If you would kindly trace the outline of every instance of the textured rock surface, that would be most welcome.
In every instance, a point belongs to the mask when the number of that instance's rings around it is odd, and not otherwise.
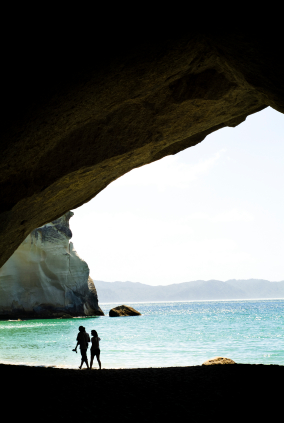
[[[89,269],[87,263],[78,256],[70,239],[72,235],[69,225],[69,220],[73,213],[68,211],[64,216],[42,227],[35,229],[24,241],[0,270],[0,317],[4,318],[13,317],[60,317],[67,318],[80,315],[104,315],[98,304],[97,292],[93,282],[89,275]]]
[[[133,308],[125,305],[121,305],[110,310],[109,312],[109,316],[112,317],[131,316],[137,316],[142,314]]]
[[[203,366],[214,365],[234,364],[237,364],[232,360],[231,359],[224,357],[215,357],[206,361],[202,364]]]
[[[73,40],[71,31],[64,32],[60,27],[60,33],[68,36],[62,40],[55,36],[53,42],[49,30],[45,41],[39,42],[39,32],[28,41],[23,38],[27,31],[21,32],[21,37],[15,37],[16,43],[8,42],[9,60],[3,59],[2,116],[0,158],[0,267],[33,229],[61,216],[67,211],[79,206],[93,198],[111,182],[132,169],[195,145],[212,132],[226,126],[236,126],[248,116],[269,105],[279,111],[284,112],[284,66],[282,58],[282,33],[279,38],[270,31],[244,33],[243,29],[232,35],[196,34],[186,29],[177,31],[169,24],[169,30],[147,29],[128,32],[122,38],[120,22],[118,30],[108,26],[106,36],[93,32],[79,42],[79,30]]]

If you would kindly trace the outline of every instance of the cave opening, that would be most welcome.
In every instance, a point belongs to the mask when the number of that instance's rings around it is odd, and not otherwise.
[[[165,285],[197,280],[262,279],[277,281],[283,280],[283,197],[282,193],[283,179],[283,140],[284,124],[282,114],[271,108],[267,108],[249,117],[236,128],[223,128],[206,137],[204,141],[192,148],[131,171],[112,183],[95,198],[81,207],[74,210],[75,214],[70,223],[76,248],[89,265],[93,279],[103,281],[125,281],[140,282],[151,285]]]

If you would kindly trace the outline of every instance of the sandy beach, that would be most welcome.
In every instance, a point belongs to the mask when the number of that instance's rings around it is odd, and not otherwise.
[[[193,422],[220,421],[232,421],[239,419],[243,422],[262,420],[267,417],[270,421],[281,412],[283,395],[281,385],[284,374],[284,366],[236,364],[229,365],[129,369],[78,370],[6,365],[0,365],[2,385],[2,408],[9,411],[9,420],[15,422],[25,419],[46,422],[73,422],[77,421],[90,422],[100,421],[109,422],[118,421],[155,422],[184,420]]]

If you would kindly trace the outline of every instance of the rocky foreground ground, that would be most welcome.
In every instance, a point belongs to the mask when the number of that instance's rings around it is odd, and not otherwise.
[[[1,399],[3,415],[9,416],[9,421],[72,422],[152,422],[233,422],[270,421],[282,419],[282,413],[284,366],[270,365],[252,365],[238,364],[228,365],[132,369],[74,370],[5,365],[0,365],[2,392]]]

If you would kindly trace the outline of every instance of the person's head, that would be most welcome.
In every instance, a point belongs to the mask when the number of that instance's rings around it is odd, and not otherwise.
[[[93,337],[98,337],[97,331],[96,330],[92,330],[91,333],[91,335],[95,336]]]
[[[86,329],[82,326],[79,326],[79,330],[80,332],[84,332],[85,330]]]

